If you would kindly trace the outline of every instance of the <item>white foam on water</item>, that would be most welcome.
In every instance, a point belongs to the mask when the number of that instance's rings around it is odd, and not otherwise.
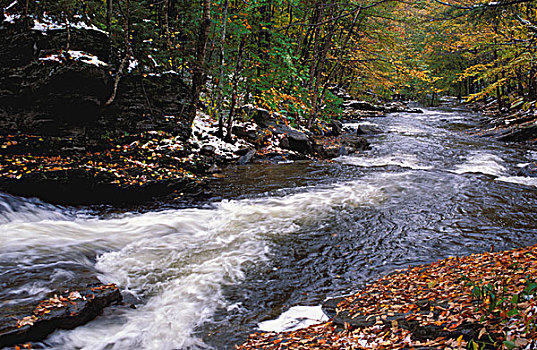
[[[417,157],[412,154],[394,154],[379,157],[357,156],[345,156],[337,158],[336,160],[344,164],[353,165],[363,167],[375,167],[394,166],[398,166],[415,170],[429,170],[434,168],[434,167],[421,164]]]
[[[0,225],[10,223],[20,223],[37,222],[45,220],[68,220],[69,217],[62,208],[50,204],[46,204],[37,200],[31,199],[24,199],[0,193]]]
[[[414,125],[406,124],[407,123],[403,123],[399,124],[395,124],[388,127],[388,131],[391,132],[398,133],[403,135],[412,136],[423,135],[429,133],[429,131],[425,128],[421,128]]]
[[[503,159],[493,154],[477,152],[470,155],[464,163],[457,166],[452,172],[457,174],[474,173],[479,173],[487,175],[500,176],[505,175],[507,171],[506,167],[502,164],[504,163]]]
[[[14,221],[0,224],[0,256],[54,254],[61,256],[65,252],[105,252],[97,257],[96,267],[103,282],[113,282],[145,302],[136,309],[118,309],[84,326],[68,331],[56,332],[45,342],[50,349],[173,349],[205,347],[194,334],[195,328],[209,320],[219,307],[228,308],[222,289],[243,279],[245,266],[261,263],[267,259],[271,238],[292,234],[306,225],[316,225],[341,210],[379,205],[386,198],[386,191],[381,184],[354,181],[329,186],[306,188],[301,192],[281,197],[223,201],[212,208],[172,210],[139,214],[127,214],[108,219],[88,218],[49,219],[33,222]],[[81,263],[91,264],[90,259]]]
[[[499,181],[513,183],[525,185],[529,186],[533,186],[537,187],[537,178],[533,177],[512,176],[501,176],[497,178],[494,180]]]
[[[317,324],[328,321],[328,316],[326,316],[322,310],[322,306],[294,306],[280,315],[277,319],[265,321],[258,324],[259,330],[267,332],[281,332],[292,331],[308,327]]]
[[[378,124],[373,123],[368,121],[361,121],[359,122],[346,122],[342,125],[345,127],[348,127],[354,129],[358,129],[359,126],[367,126],[378,127]]]

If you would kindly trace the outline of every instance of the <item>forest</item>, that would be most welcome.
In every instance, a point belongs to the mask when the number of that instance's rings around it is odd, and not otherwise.
[[[0,0],[0,349],[194,349],[537,349],[537,191],[537,1],[527,0]]]
[[[110,73],[117,82],[125,74],[147,75],[174,72],[191,84],[191,100],[185,113],[193,113],[199,104],[219,121],[220,135],[229,133],[238,107],[249,103],[282,114],[290,124],[311,127],[318,120],[329,120],[341,113],[341,99],[332,93],[333,86],[345,88],[351,95],[374,101],[388,100],[395,94],[434,105],[440,95],[458,96],[459,100],[473,101],[491,97],[496,98],[499,110],[513,106],[533,107],[537,98],[535,37],[537,28],[535,2],[522,0],[489,2],[485,1],[288,1],[210,1],[196,2],[174,1],[64,1],[16,1],[4,8],[5,16],[27,16],[43,21],[70,24],[82,22],[110,33]],[[61,49],[65,59],[69,59],[69,36]],[[114,98],[115,90],[106,103],[110,104]]]

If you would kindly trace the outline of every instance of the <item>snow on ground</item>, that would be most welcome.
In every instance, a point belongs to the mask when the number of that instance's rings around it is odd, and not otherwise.
[[[65,23],[59,22],[50,16],[45,12],[41,18],[36,18],[32,16],[34,20],[34,26],[30,29],[37,31],[45,32],[55,30],[62,30],[67,28],[67,24],[73,29],[90,30],[97,31],[107,35],[109,34],[105,31],[92,24],[89,24],[81,20],[77,22],[72,23]],[[4,9],[4,18],[3,22],[14,24],[16,20],[22,16],[18,14],[8,12],[18,3],[15,1],[8,6]],[[82,18],[82,15],[77,17]]]
[[[49,16],[45,13],[42,18],[34,19],[34,25],[31,30],[41,31],[44,32],[54,30],[59,30],[67,28],[67,23],[63,23],[55,21],[51,16]],[[69,23],[71,28],[87,30],[92,30],[100,32],[108,35],[107,32],[100,29],[92,24],[88,24],[82,21],[74,23]]]
[[[206,114],[198,112],[193,124],[191,137],[189,141],[192,146],[194,151],[199,151],[205,146],[211,146],[215,149],[214,153],[227,159],[237,158],[235,152],[245,148],[254,148],[252,145],[240,139],[237,140],[233,143],[227,143],[215,135],[218,129],[217,122],[212,119],[211,117]]]
[[[294,306],[279,316],[277,319],[265,321],[258,324],[258,328],[262,331],[269,332],[281,332],[297,330],[306,327],[328,321],[328,317],[324,313],[321,306]]]
[[[5,22],[9,23],[14,24],[16,20],[20,18],[20,15],[16,14],[11,14],[5,13],[5,17],[4,22]]]
[[[71,59],[76,61],[80,61],[84,63],[100,67],[104,67],[108,64],[98,59],[98,57],[88,53],[81,51],[70,50],[59,54],[52,54],[42,58],[39,58],[40,61],[51,61],[62,62],[66,59]]]

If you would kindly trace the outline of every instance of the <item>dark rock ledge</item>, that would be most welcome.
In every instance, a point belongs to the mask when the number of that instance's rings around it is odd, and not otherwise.
[[[56,294],[52,297],[39,303],[34,309],[32,314],[21,318],[5,316],[0,320],[0,348],[31,342],[40,341],[44,339],[51,333],[60,329],[71,329],[87,323],[102,313],[103,309],[113,303],[117,303],[121,302],[122,298],[118,288],[113,284],[106,285],[95,285],[91,286],[86,289],[77,291],[66,291],[62,293]]]

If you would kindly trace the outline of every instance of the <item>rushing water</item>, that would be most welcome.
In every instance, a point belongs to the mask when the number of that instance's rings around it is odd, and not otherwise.
[[[282,312],[299,305],[319,305],[325,297],[349,293],[378,276],[408,265],[429,262],[452,255],[462,255],[496,248],[505,249],[537,243],[537,179],[516,177],[518,166],[537,161],[537,151],[467,136],[465,131],[475,126],[475,116],[462,110],[430,110],[421,115],[401,113],[368,121],[384,132],[369,138],[374,149],[359,155],[343,157],[327,163],[298,162],[273,166],[255,165],[229,170],[228,177],[212,184],[218,197],[199,207],[135,213],[98,215],[89,211],[51,206],[38,201],[0,195],[0,307],[21,308],[44,297],[54,289],[82,285],[96,274],[102,282],[114,282],[120,286],[127,301],[137,307],[112,307],[96,320],[74,330],[55,332],[44,342],[43,347],[53,349],[228,349],[254,331],[261,322],[277,318]]]

